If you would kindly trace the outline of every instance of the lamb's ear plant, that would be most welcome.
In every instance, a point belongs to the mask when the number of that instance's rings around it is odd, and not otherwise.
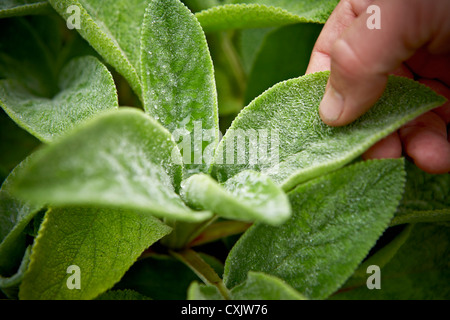
[[[303,75],[314,40],[338,1],[216,1],[142,0],[105,2],[92,0],[51,0],[47,1],[9,1],[0,8],[0,90],[1,122],[0,167],[4,180],[0,192],[0,290],[9,299],[268,299],[449,298],[449,175],[428,175],[404,159],[362,161],[360,155],[378,141],[419,115],[443,104],[445,99],[423,85],[409,79],[391,76],[383,96],[366,114],[352,124],[341,128],[328,127],[320,120],[318,109],[330,72]],[[296,51],[286,50],[287,60],[279,58],[283,51],[273,49],[274,42],[289,47],[282,39],[299,38],[302,57],[293,74],[286,67]],[[381,290],[367,288],[368,267],[375,265],[381,269]],[[70,31],[65,27],[76,19],[79,27]],[[219,129],[232,119],[222,139]],[[127,106],[122,101],[136,102]]]

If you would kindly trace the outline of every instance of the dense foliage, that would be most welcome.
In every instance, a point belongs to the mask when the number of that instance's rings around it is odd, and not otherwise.
[[[324,125],[317,110],[330,72],[303,75],[315,40],[337,2],[333,0],[264,0],[238,1],[120,0],[108,2],[97,0],[10,0],[0,2],[0,181],[0,288],[4,298],[15,299],[430,299],[450,299],[449,247],[450,175],[427,175],[405,159],[361,161],[360,155],[372,145],[421,114],[443,104],[445,99],[426,87],[410,79],[391,76],[385,92],[369,112],[350,125],[338,128]],[[379,266],[381,290],[368,287],[369,266]]]

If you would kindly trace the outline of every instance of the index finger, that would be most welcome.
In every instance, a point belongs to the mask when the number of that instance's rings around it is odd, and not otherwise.
[[[340,36],[347,27],[349,27],[356,18],[367,6],[370,1],[366,0],[362,1],[341,0],[334,10],[325,24],[317,40],[312,52],[306,74],[322,71],[330,70],[330,52],[333,44]]]

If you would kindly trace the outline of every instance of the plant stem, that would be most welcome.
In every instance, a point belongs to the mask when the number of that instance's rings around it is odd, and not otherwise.
[[[181,261],[185,264],[206,284],[212,285],[216,287],[221,295],[226,300],[230,300],[230,294],[228,290],[225,286],[221,278],[217,274],[198,254],[198,253],[191,249],[186,249],[180,252],[170,251],[170,252],[174,257]]]
[[[172,232],[161,240],[162,244],[171,249],[180,250],[184,248],[194,239],[206,228],[218,218],[215,216],[210,219],[199,223],[191,223],[182,221],[178,221],[174,219],[165,219],[164,223],[173,228]]]
[[[232,34],[228,32],[229,33],[223,33],[221,44],[221,46],[229,65],[232,72],[238,85],[240,92],[244,95],[246,88],[246,76],[242,66],[240,62],[239,56],[232,42]]]
[[[189,243],[187,247],[197,246],[212,242],[229,236],[239,234],[245,232],[252,224],[252,223],[240,221],[219,221],[221,222],[214,223],[208,226]]]

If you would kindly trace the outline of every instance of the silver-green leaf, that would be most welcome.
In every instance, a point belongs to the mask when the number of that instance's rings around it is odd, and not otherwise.
[[[100,0],[49,0],[49,2],[56,11],[66,20],[70,22],[75,11],[73,10],[79,10],[80,23],[78,31],[82,37],[88,41],[101,56],[125,78],[138,96],[141,97],[141,82],[139,77],[140,37],[139,37],[145,10],[148,4],[148,0],[134,0],[105,2]]]
[[[230,296],[231,300],[305,300],[308,299],[283,281],[277,277],[259,272],[254,272],[250,271],[245,282],[233,288],[230,292]],[[190,286],[188,292],[188,300],[223,300],[216,287],[209,285],[202,285],[195,281]],[[261,310],[260,314],[264,314],[265,310]]]
[[[226,5],[217,6],[200,12],[196,14],[205,31],[221,31],[233,29],[275,27],[297,23],[320,23],[324,24],[338,2],[338,0],[312,0],[292,1],[286,0],[282,1],[272,0],[251,0],[241,1],[226,1]]]
[[[44,142],[49,142],[69,131],[79,124],[91,118],[104,111],[118,108],[118,98],[113,78],[105,66],[94,57],[86,56],[87,57],[76,58],[69,62],[61,72],[59,79],[60,92],[52,98],[46,98],[35,95],[19,82],[14,80],[0,80],[0,105],[17,124]]]
[[[47,1],[39,0],[3,0],[0,4],[0,18],[4,18],[16,16],[21,16],[35,14],[41,14],[49,11],[49,5]]]
[[[31,201],[43,201],[53,206],[84,205],[103,206],[144,211],[160,217],[169,217],[182,220],[193,221],[205,220],[212,215],[208,212],[196,212],[186,207],[176,192],[182,177],[182,166],[176,163],[182,158],[169,132],[153,119],[137,109],[121,108],[117,111],[111,111],[98,116],[43,149],[30,163],[14,184],[15,195]]]
[[[228,288],[232,288],[245,281],[248,271],[259,271],[278,277],[310,299],[324,299],[340,287],[352,274],[387,227],[394,214],[404,188],[405,174],[402,160],[376,160],[356,164],[300,185],[289,194],[293,212],[292,218],[281,226],[275,227],[259,224],[252,226],[239,240],[231,251],[226,261],[224,279]]]
[[[43,206],[43,202],[33,203],[23,201],[12,195],[11,191],[11,187],[17,177],[27,164],[35,155],[32,155],[19,164],[9,175],[2,185],[0,191],[0,275],[5,275],[10,274],[17,265],[21,258],[26,245],[26,236],[24,230],[33,218]]]
[[[418,223],[410,225],[391,243],[368,259],[335,295],[329,298],[337,300],[450,300],[450,288],[448,284],[450,280],[449,258],[450,254],[450,227],[448,223]],[[369,265],[376,265],[380,267],[379,276],[380,289],[369,290],[367,286],[368,278],[371,274],[366,272]],[[385,258],[391,255],[392,247],[397,247],[393,256]],[[395,243],[399,237],[400,243]]]
[[[331,127],[324,124],[319,115],[318,109],[325,90],[329,72],[318,72],[277,84],[258,97],[238,115],[220,143],[216,153],[213,171],[219,181],[223,182],[243,170],[250,169],[267,174],[286,191],[290,190],[298,184],[335,170],[349,163],[378,141],[419,115],[444,103],[446,100],[427,87],[407,78],[391,76],[384,94],[368,112],[351,124],[343,127]]]
[[[251,270],[248,274],[247,280],[243,283],[235,287],[231,291],[231,295],[234,300],[304,300],[308,299],[277,277],[259,272],[252,272]]]
[[[33,247],[29,267],[22,281],[19,294],[20,299],[58,299],[92,299],[109,289],[118,282],[143,251],[162,237],[169,233],[171,229],[152,216],[145,213],[128,210],[73,207],[71,208],[52,209],[47,213]],[[75,290],[71,285],[80,288]]]
[[[143,24],[141,38],[141,65],[142,93],[145,110],[164,125],[174,135],[175,139],[183,138],[182,146],[183,160],[188,172],[207,172],[208,166],[202,164],[210,164],[213,156],[213,151],[217,145],[219,137],[218,122],[217,97],[214,76],[214,71],[205,36],[200,25],[193,14],[178,0],[152,0],[147,8]],[[209,151],[209,156],[204,153]]]
[[[226,218],[247,221],[257,221],[264,222],[269,224],[278,225],[284,222],[290,217],[291,211],[289,200],[285,193],[267,177],[257,172],[251,171],[243,171],[220,185],[208,175],[202,174],[197,174],[192,176],[182,183],[181,194],[185,201],[193,207],[214,212],[218,215]]]
[[[408,223],[427,222],[450,221],[450,174],[430,174],[423,171],[410,162],[406,162],[407,181],[405,188],[405,192],[395,217],[390,225],[395,225]]]

